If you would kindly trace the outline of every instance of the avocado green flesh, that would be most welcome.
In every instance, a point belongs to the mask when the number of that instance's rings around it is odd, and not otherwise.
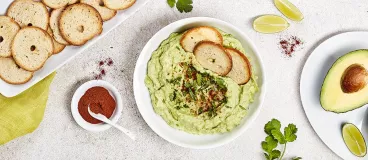
[[[229,78],[220,76],[210,71],[203,68],[195,59],[195,57],[192,53],[184,51],[180,44],[180,40],[183,35],[182,33],[172,33],[169,38],[163,41],[158,49],[154,51],[148,65],[147,75],[145,79],[145,84],[149,90],[154,111],[163,118],[166,123],[172,127],[193,134],[212,134],[229,132],[239,125],[247,114],[249,106],[254,100],[254,96],[258,92],[258,88],[255,75],[246,85],[238,85],[236,82]],[[218,109],[216,116],[212,117],[211,118],[207,112],[197,115],[192,112],[196,105],[188,102],[183,98],[181,88],[176,85],[169,82],[179,77],[183,77],[183,71],[180,64],[184,62],[185,63],[192,64],[197,71],[201,73],[207,73],[212,77],[218,79],[222,79],[227,89],[226,95],[227,99],[226,103]],[[237,49],[244,53],[246,53],[240,42],[231,35],[223,33],[224,42],[224,46]],[[170,95],[173,95],[174,91],[176,96],[175,100],[170,99]],[[183,81],[181,80],[179,86],[183,86]],[[187,107],[179,107],[181,106],[189,106]]]
[[[366,70],[368,67],[368,50],[358,50],[349,53],[339,58],[333,65],[329,71],[325,79],[321,90],[320,101],[322,106],[325,110],[338,113],[342,113],[350,111],[361,107],[368,103],[368,88],[367,86],[360,90],[356,92],[352,93],[344,93],[341,87],[341,80],[343,75],[348,67],[354,64],[358,64],[363,66]]]

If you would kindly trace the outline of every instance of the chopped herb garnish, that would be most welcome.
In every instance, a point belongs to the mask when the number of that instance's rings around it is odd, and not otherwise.
[[[225,81],[223,79],[217,78],[216,81],[220,88],[221,89],[226,89]]]
[[[169,83],[176,84],[180,84],[181,78],[182,77],[177,77],[177,78],[169,80]]]
[[[169,95],[170,100],[173,101],[176,99],[176,92],[173,92],[173,93]]]
[[[189,93],[192,99],[195,100],[196,100],[196,97],[192,90],[193,89],[189,89]]]
[[[176,45],[176,49],[181,50],[178,45],[177,47]]]
[[[242,107],[244,106],[239,105],[240,108],[244,110],[246,110],[246,108]]]
[[[202,75],[199,73],[197,73],[196,76],[197,80],[197,84],[200,85],[202,84]]]
[[[184,86],[187,88],[191,88],[192,86],[192,84],[190,83],[184,83]]]
[[[193,65],[183,62],[178,64],[182,70],[184,77],[180,79],[180,90],[182,94],[183,98],[188,104],[187,106],[180,105],[181,108],[191,108],[191,112],[198,115],[202,113],[207,112],[205,115],[211,118],[217,116],[217,112],[221,106],[224,106],[227,102],[226,91],[227,93],[226,82],[222,78],[218,78],[214,77],[208,73],[204,72],[205,73],[200,73]],[[194,106],[196,108],[189,107],[188,105]]]
[[[203,108],[201,106],[198,110],[198,115],[203,113]]]

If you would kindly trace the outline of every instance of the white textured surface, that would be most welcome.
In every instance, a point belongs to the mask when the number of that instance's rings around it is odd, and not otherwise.
[[[264,14],[280,14],[273,5],[272,0],[250,0],[246,1],[232,0],[194,0],[194,10],[188,14],[181,14],[175,10],[168,7],[165,0],[153,0],[104,38],[80,55],[72,62],[60,69],[51,87],[50,97],[43,122],[36,131],[0,147],[0,159],[244,159],[264,159],[260,143],[264,138],[263,125],[272,118],[279,118],[284,125],[293,122],[299,127],[298,140],[288,145],[286,157],[300,156],[307,160],[322,159],[331,160],[339,158],[327,148],[317,136],[311,127],[304,113],[299,96],[299,81],[302,68],[310,52],[323,40],[335,34],[347,31],[368,29],[368,3],[360,0],[303,0],[292,0],[303,12],[306,18],[300,23],[290,22],[291,26],[288,30],[279,34],[266,35],[257,33],[252,29],[251,22],[257,16]],[[259,48],[263,57],[268,75],[267,93],[263,109],[253,125],[240,137],[235,141],[225,146],[209,150],[192,150],[178,147],[167,142],[159,137],[149,128],[141,117],[135,105],[132,88],[133,70],[140,51],[151,36],[163,27],[170,23],[183,18],[194,16],[206,16],[221,19],[229,22],[242,29],[255,43]],[[115,65],[107,68],[107,76],[103,79],[113,83],[119,89],[126,104],[119,124],[130,129],[138,134],[138,139],[135,143],[115,129],[111,129],[102,133],[90,133],[78,126],[72,118],[70,111],[70,104],[71,98],[76,88],[84,82],[93,78],[93,72],[98,71],[98,61],[109,57],[113,58]],[[294,57],[288,58],[281,54],[277,44],[280,38],[289,35],[296,35],[304,40],[304,47],[296,53]]]

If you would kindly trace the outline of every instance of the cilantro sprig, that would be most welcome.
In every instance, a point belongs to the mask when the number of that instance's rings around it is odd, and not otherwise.
[[[193,5],[192,7],[193,1],[191,0],[167,0],[168,5],[172,8],[176,5],[176,9],[177,8],[179,12],[183,13],[183,12],[187,13],[192,11],[193,7]]]
[[[282,160],[286,150],[287,143],[292,142],[293,142],[297,139],[297,135],[296,134],[298,130],[295,124],[288,124],[288,126],[284,128],[284,132],[282,134],[281,129],[281,125],[280,121],[276,119],[273,119],[267,123],[264,127],[264,131],[268,136],[264,139],[266,140],[261,143],[262,148],[264,151],[265,158],[268,160],[272,160],[277,159]],[[284,146],[284,148],[282,152],[280,150],[276,149],[278,145],[279,144],[285,145]],[[298,160],[303,159],[300,157],[296,157],[291,160]]]

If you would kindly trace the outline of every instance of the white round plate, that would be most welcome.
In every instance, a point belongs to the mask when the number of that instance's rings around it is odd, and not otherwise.
[[[134,89],[135,99],[139,110],[143,118],[153,131],[166,140],[172,143],[183,147],[199,149],[212,148],[223,145],[233,140],[242,134],[250,125],[260,112],[263,98],[265,94],[265,75],[261,61],[260,55],[255,46],[247,36],[241,31],[229,23],[219,20],[211,18],[198,17],[181,20],[173,23],[160,30],[151,38],[142,51],[137,62],[134,74]],[[255,101],[250,105],[250,109],[248,114],[237,128],[228,133],[211,135],[195,135],[180,131],[171,127],[158,115],[154,111],[151,102],[149,92],[144,82],[147,71],[147,64],[150,59],[153,52],[158,48],[162,41],[168,38],[171,33],[177,32],[181,32],[197,26],[213,26],[233,35],[241,42],[251,60],[252,67],[253,67],[256,74],[259,78],[257,81],[261,90],[255,95]]]
[[[111,126],[111,125],[103,123],[96,124],[92,124],[84,120],[80,114],[78,110],[78,105],[80,98],[84,95],[87,90],[93,87],[102,87],[108,90],[111,96],[115,99],[116,103],[116,107],[114,112],[110,118],[112,122],[116,123],[122,115],[123,105],[122,99],[118,90],[118,89],[108,82],[101,80],[93,80],[85,83],[78,88],[75,92],[72,99],[71,105],[71,109],[72,115],[77,123],[83,128],[89,131],[95,132],[99,132],[104,131],[112,127]]]
[[[306,114],[311,124],[315,131],[322,140],[331,150],[344,159],[356,159],[357,157],[350,153],[343,140],[341,130],[343,124],[348,122],[356,125],[362,132],[366,140],[368,140],[367,135],[367,124],[363,118],[366,117],[366,106],[360,108],[346,113],[342,113],[338,114],[325,111],[320,104],[320,90],[325,77],[332,64],[341,56],[349,52],[360,49],[368,49],[368,32],[346,32],[348,33],[343,33],[330,38],[321,44],[312,52],[305,65],[301,76],[300,91],[302,103]],[[366,155],[363,159],[368,159]]]

